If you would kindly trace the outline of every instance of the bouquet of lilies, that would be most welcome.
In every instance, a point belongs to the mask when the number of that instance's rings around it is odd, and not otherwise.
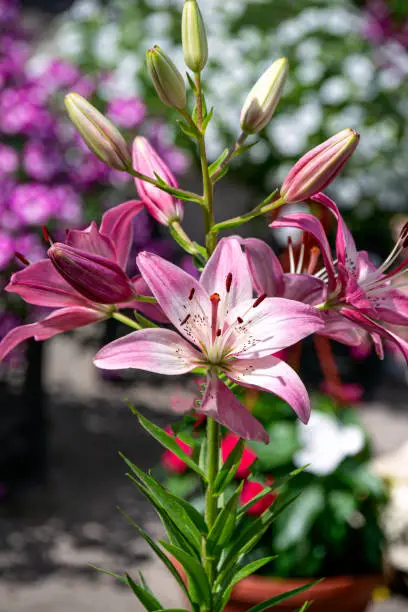
[[[193,407],[196,412],[206,416],[206,442],[197,456],[187,454],[171,434],[155,426],[134,410],[141,425],[168,450],[178,455],[199,477],[205,492],[205,518],[188,502],[170,493],[153,477],[125,458],[132,482],[152,502],[166,530],[169,540],[156,543],[140,526],[134,525],[181,585],[194,611],[218,612],[224,609],[235,583],[271,561],[271,556],[243,565],[239,563],[292,500],[281,496],[249,525],[239,504],[241,484],[226,499],[225,490],[233,481],[244,450],[244,440],[268,443],[268,431],[236,397],[241,386],[274,394],[289,404],[304,424],[310,417],[310,399],[301,378],[282,358],[282,351],[314,333],[357,347],[370,336],[381,358],[383,339],[395,344],[408,359],[408,344],[390,329],[388,324],[408,325],[408,301],[395,282],[405,271],[408,261],[397,261],[408,241],[408,230],[405,226],[391,254],[377,269],[363,252],[358,251],[335,203],[322,192],[342,169],[358,145],[359,134],[347,128],[301,157],[279,188],[245,215],[214,223],[215,185],[225,175],[233,159],[248,150],[247,138],[260,132],[272,118],[287,77],[288,63],[284,57],[275,61],[254,86],[243,105],[237,142],[210,165],[207,158],[205,133],[214,113],[206,104],[201,77],[208,55],[205,26],[196,0],[185,0],[182,18],[182,42],[194,107],[190,114],[185,80],[170,58],[157,45],[147,52],[147,68],[161,102],[180,113],[179,128],[197,144],[202,169],[203,191],[200,195],[180,188],[171,171],[144,137],[136,137],[131,151],[118,129],[80,95],[71,92],[65,99],[69,115],[88,147],[107,165],[134,177],[140,200],[130,200],[106,212],[99,227],[94,221],[84,230],[68,230],[64,242],[54,242],[45,227],[43,232],[49,245],[48,258],[32,264],[19,255],[27,266],[13,275],[5,290],[16,293],[29,303],[54,309],[45,319],[12,329],[0,343],[0,360],[27,337],[42,341],[62,332],[114,317],[133,331],[102,348],[94,358],[96,367],[106,369],[136,368],[164,375],[196,374],[203,380]],[[200,274],[199,279],[157,255],[144,251],[137,256],[138,276],[129,278],[126,269],[130,246],[132,221],[144,207],[192,257]],[[297,259],[290,243],[290,269],[285,271],[269,246],[256,238],[218,237],[224,231],[281,208],[284,212],[270,226],[295,228],[312,236],[318,247],[300,249]],[[303,202],[328,210],[337,221],[336,254],[334,258],[322,224],[311,212],[285,214],[285,204]],[[202,210],[205,241],[201,244],[191,240],[182,227],[184,201]],[[139,583],[127,574],[118,577],[128,584],[147,611],[164,609],[142,577]],[[224,462],[221,455],[221,425],[240,439]],[[253,607],[251,612],[260,612],[294,595],[295,590]],[[251,501],[258,502],[278,486],[277,482],[267,486]]]

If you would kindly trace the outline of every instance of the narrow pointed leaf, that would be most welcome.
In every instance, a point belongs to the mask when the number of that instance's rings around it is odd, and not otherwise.
[[[173,555],[178,562],[182,565],[187,576],[190,595],[192,601],[200,605],[205,604],[210,607],[211,603],[211,590],[208,578],[200,562],[180,548],[166,542],[160,541],[160,543],[169,553]]]
[[[112,577],[126,584],[127,584],[127,579],[119,574],[118,574],[111,571],[100,568],[92,564],[88,564],[90,568],[97,570],[97,571]]]
[[[236,525],[236,516],[238,503],[244,482],[241,483],[220,512],[211,530],[208,535],[207,542],[207,551],[209,555],[216,554],[218,555],[224,546],[228,543]]]
[[[186,72],[186,75],[190,86],[194,94],[198,93],[197,92],[197,90],[196,85],[194,81],[188,72]]]
[[[140,424],[150,435],[178,457],[204,480],[206,481],[206,477],[204,473],[193,459],[181,449],[174,437],[168,434],[162,429],[151,422],[140,413],[132,406],[130,405],[132,412],[138,419]]]
[[[150,612],[154,612],[158,610],[164,608],[157,599],[142,587],[135,582],[133,580],[127,573],[126,575],[127,583],[146,610]]]
[[[214,107],[212,107],[209,112],[205,115],[205,117],[203,121],[203,131],[205,132],[213,116],[214,112]]]
[[[256,141],[249,144],[243,145],[242,145],[235,151],[232,157],[233,158],[237,157],[241,155],[249,150],[260,142],[261,141]]]
[[[304,467],[294,470],[287,475],[277,480],[271,485],[269,487],[265,487],[264,490],[254,497],[248,502],[240,507],[237,515],[241,516],[253,505],[271,493],[277,490],[289,482],[293,478],[303,472],[307,468]]]
[[[174,565],[169,558],[160,548],[143,528],[138,525],[126,512],[119,508],[119,510],[121,513],[130,523],[138,532],[144,539],[159,558],[167,568],[176,580],[184,592],[188,599],[190,598],[188,591],[183,581]]]
[[[224,609],[229,600],[233,586],[241,580],[253,574],[262,567],[274,560],[277,556],[270,556],[268,557],[262,558],[252,562],[239,569],[235,572],[235,568],[231,573],[233,574],[231,578],[226,580],[227,584],[226,588],[221,588],[220,592],[222,596],[220,602],[220,610]]]
[[[271,598],[249,609],[248,612],[262,612],[266,609],[274,606],[296,595],[305,591],[315,585],[322,581],[321,580],[317,580],[277,596]]]
[[[229,152],[229,148],[226,148],[216,160],[209,166],[209,170],[210,176],[211,176],[215,173],[226,158]]]
[[[311,606],[313,602],[312,601],[308,602],[304,602],[306,603],[297,611],[300,612],[306,612],[307,608],[308,610],[310,606]]]
[[[188,551],[199,559],[199,552],[196,546],[192,545],[169,515],[167,511],[160,505],[148,489],[139,482],[131,475],[127,474],[128,477],[131,481],[134,484],[156,509],[158,515],[162,522],[170,541]]]
[[[233,479],[239,466],[245,446],[245,440],[240,439],[231,452],[222,466],[216,478],[214,485],[215,494],[223,491]]]
[[[194,138],[195,139],[197,138],[197,134],[189,124],[182,120],[177,120],[177,122],[180,128],[184,134],[190,138]]]
[[[216,177],[215,179],[212,179],[214,184],[223,178],[229,171],[229,167],[227,164]]]
[[[187,502],[178,498],[164,489],[160,483],[151,476],[147,475],[129,460],[122,455],[126,463],[139,480],[149,492],[155,501],[155,504],[164,509],[169,516],[190,543],[199,551],[201,547],[202,526],[205,525],[200,514]]]
[[[139,312],[135,311],[133,313],[135,321],[144,328],[155,328],[159,326],[153,322],[149,319],[139,313]],[[131,405],[128,403],[127,401],[128,405]]]

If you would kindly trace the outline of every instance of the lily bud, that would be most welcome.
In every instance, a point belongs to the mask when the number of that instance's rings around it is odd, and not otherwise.
[[[197,72],[202,71],[206,64],[208,59],[208,50],[207,37],[204,22],[198,5],[196,0],[185,0],[182,15],[182,42],[184,58],[186,64],[192,71]]]
[[[172,221],[181,220],[183,216],[183,207],[182,203],[171,195],[161,190],[148,182],[135,178],[136,187],[140,198],[145,205],[149,213],[160,223],[164,225],[169,225]],[[177,181],[171,171],[145,137],[139,136],[135,138],[133,145],[133,166],[135,170],[143,174],[152,178],[156,178],[155,174],[159,175],[169,185],[176,188],[178,187]]]
[[[186,104],[186,88],[184,80],[180,72],[168,56],[164,53],[160,47],[156,46],[146,52],[147,65],[149,73],[157,93],[162,102],[169,107],[181,110],[185,108]]]
[[[130,300],[134,293],[131,283],[124,271],[118,264],[103,257],[60,243],[54,243],[48,251],[48,256],[61,276],[75,289],[86,298],[96,303],[109,304],[116,304]]]
[[[287,202],[295,203],[306,200],[324,189],[338,174],[356,149],[360,136],[357,132],[351,129],[345,129],[311,150],[297,162],[284,180],[280,193],[281,197]]]
[[[271,119],[281,96],[286,80],[288,72],[288,61],[285,57],[274,61],[258,80],[248,95],[241,112],[241,129],[248,134],[254,134],[262,130]]]
[[[84,98],[78,94],[71,92],[65,98],[65,105],[71,120],[89,148],[101,161],[112,168],[122,171],[127,171],[131,164],[131,158],[129,149],[125,140],[119,131],[109,120]]]

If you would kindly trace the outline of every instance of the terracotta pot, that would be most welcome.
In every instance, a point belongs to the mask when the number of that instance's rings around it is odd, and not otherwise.
[[[275,612],[294,612],[300,609],[306,600],[314,602],[311,608],[311,612],[365,612],[371,600],[371,595],[374,588],[382,583],[381,576],[363,576],[353,577],[345,576],[328,578],[311,588],[271,608]],[[244,579],[235,586],[225,612],[245,612],[255,605],[273,597],[301,586],[311,581],[311,579],[286,579],[272,578],[254,575]]]

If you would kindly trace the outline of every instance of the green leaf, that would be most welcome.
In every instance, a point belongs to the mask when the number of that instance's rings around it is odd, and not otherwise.
[[[154,323],[144,316],[139,313],[138,311],[134,310],[133,313],[135,321],[144,328],[154,328],[158,327],[158,325]]]
[[[210,556],[215,553],[219,555],[222,549],[228,542],[234,530],[236,523],[237,506],[242,489],[244,483],[242,481],[218,515],[216,520],[209,533],[207,539],[207,552]]]
[[[195,139],[196,141],[197,137],[197,131],[193,129],[191,125],[186,122],[182,120],[177,120],[177,123],[184,134],[191,138]]]
[[[118,574],[102,568],[100,568],[92,564],[88,564],[90,568],[97,570],[97,571],[105,574],[119,580],[124,583],[127,584],[127,579],[122,576]]]
[[[211,600],[212,598],[210,585],[206,574],[201,564],[198,560],[187,553],[183,549],[163,541],[160,541],[161,545],[171,554],[175,557],[175,558],[183,567],[188,579],[188,589],[190,594],[191,600],[195,603],[202,605],[204,603],[209,606],[211,605]]]
[[[144,539],[154,552],[167,568],[176,580],[179,585],[182,589],[189,600],[189,594],[187,589],[183,581],[174,565],[169,558],[160,548],[143,528],[138,525],[125,511],[118,507],[118,509],[121,513],[130,523],[138,532]],[[115,575],[115,577],[119,577],[121,580],[127,582],[122,577]],[[104,572],[109,574],[111,572]]]
[[[229,172],[229,167],[230,166],[226,165],[213,181],[213,184],[217,183],[220,180]],[[235,225],[230,226],[233,227],[235,227]],[[237,225],[239,225],[238,223]]]
[[[229,152],[229,148],[226,148],[216,160],[209,166],[209,170],[210,176],[211,176],[215,173],[226,158]]]
[[[227,586],[222,588],[220,592],[221,598],[219,601],[220,604],[219,609],[223,611],[229,600],[233,586],[241,580],[251,575],[265,565],[273,561],[277,556],[269,556],[253,561],[235,571],[235,567],[231,572],[233,574],[231,578],[226,578]]]
[[[241,155],[249,150],[260,142],[261,141],[256,141],[250,144],[242,145],[236,149],[236,150],[232,156],[232,159]]]
[[[322,581],[321,580],[317,580],[277,596],[271,598],[257,605],[250,608],[247,612],[262,612],[266,609],[274,606],[296,595],[305,591],[315,585]]]
[[[163,608],[162,604],[151,594],[142,587],[135,582],[133,580],[128,574],[125,574],[127,582],[133,592],[147,611],[154,612],[158,610]]]
[[[313,602],[305,602],[305,604],[297,611],[300,612],[306,612],[307,609],[311,606]]]
[[[199,558],[200,553],[197,549],[197,546],[192,544],[179,528],[175,521],[171,518],[167,511],[157,501],[154,496],[149,490],[149,489],[136,480],[132,475],[128,474],[128,476],[131,481],[151,503],[155,508],[164,526],[170,541],[183,548]]]
[[[206,534],[207,530],[205,522],[199,512],[190,504],[186,501],[178,498],[169,492],[153,477],[146,474],[125,457],[121,455],[127,464],[138,479],[150,493],[154,500],[154,504],[164,509],[174,523],[190,543],[194,545],[198,552],[201,548],[201,536]]]
[[[214,492],[217,494],[223,491],[233,479],[239,466],[245,446],[245,440],[240,439],[231,452],[222,466],[216,478],[214,485]]]
[[[297,428],[295,422],[274,422],[266,428],[270,438],[268,445],[256,441],[249,444],[255,451],[258,457],[258,464],[263,472],[282,466],[291,462],[293,454],[299,447]]]
[[[351,491],[339,490],[331,490],[328,494],[328,503],[331,508],[334,515],[338,521],[343,522],[347,522],[357,507],[357,500]]]
[[[263,491],[262,491],[248,502],[240,507],[238,514],[239,516],[244,514],[253,504],[261,500],[268,495],[273,492],[277,490],[288,483],[291,479],[297,476],[303,472],[307,466],[294,470],[287,475],[277,480],[275,480],[273,484],[268,487],[265,487]]]
[[[206,114],[204,119],[203,122],[203,132],[205,132],[209,124],[212,119],[214,112],[214,107],[211,107],[210,111]]]
[[[188,72],[186,72],[186,75],[190,86],[194,94],[196,95],[197,91],[196,85],[194,81]]]
[[[192,458],[184,451],[180,447],[174,437],[168,434],[162,429],[151,422],[146,418],[130,404],[129,404],[131,411],[138,419],[141,426],[155,439],[159,442],[167,449],[174,453],[179,458],[189,467],[198,474],[200,478],[206,481],[206,475]]]

